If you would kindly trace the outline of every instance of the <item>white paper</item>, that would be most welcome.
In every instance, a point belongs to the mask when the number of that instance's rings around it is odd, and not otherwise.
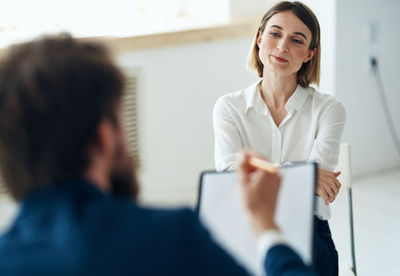
[[[203,174],[200,194],[199,215],[200,219],[209,230],[217,242],[224,248],[240,263],[250,271],[257,275],[263,275],[263,270],[257,256],[255,236],[252,232],[242,205],[236,173],[232,172],[224,173],[209,172]],[[306,264],[311,264],[312,258],[313,215],[315,186],[315,163],[300,163],[285,166],[280,169],[282,180],[275,219],[286,241],[302,258]]]

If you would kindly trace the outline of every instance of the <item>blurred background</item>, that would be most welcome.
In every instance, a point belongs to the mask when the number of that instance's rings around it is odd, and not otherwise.
[[[71,0],[46,1],[0,0],[0,56],[8,45],[28,40],[44,34],[66,31],[79,37],[104,41],[113,51],[117,61],[127,75],[127,93],[125,101],[125,118],[142,188],[141,200],[146,204],[165,206],[186,205],[195,206],[200,172],[214,168],[214,136],[212,126],[212,110],[217,97],[244,88],[257,79],[257,75],[246,70],[247,55],[259,22],[266,10],[277,1],[243,0],[142,0],[85,1]],[[323,93],[334,95],[346,106],[347,120],[342,140],[351,144],[353,182],[356,250],[357,263],[360,275],[400,275],[400,239],[397,235],[400,229],[400,150],[394,137],[400,135],[400,86],[399,81],[400,43],[399,20],[400,0],[304,0],[318,17],[321,26],[322,52],[321,83],[318,89]],[[346,193],[341,193],[334,206],[331,224],[341,260],[341,274],[345,276],[349,261]],[[6,228],[19,207],[4,194],[0,198],[0,232]],[[377,67],[371,66],[371,57],[376,59]]]

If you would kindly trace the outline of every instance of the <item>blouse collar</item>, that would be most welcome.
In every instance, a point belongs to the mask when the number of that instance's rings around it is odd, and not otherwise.
[[[260,85],[262,78],[248,87],[245,92],[246,108],[246,114],[251,107],[255,108],[256,112],[263,115],[269,114],[269,111],[261,96]],[[304,88],[298,84],[292,96],[288,100],[286,104],[286,108],[288,112],[293,113],[294,111],[298,111],[302,108],[306,101],[308,93],[307,88]]]

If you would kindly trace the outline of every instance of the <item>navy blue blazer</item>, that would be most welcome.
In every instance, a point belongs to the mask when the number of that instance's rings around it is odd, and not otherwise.
[[[140,207],[130,200],[103,193],[91,184],[83,180],[61,183],[33,192],[22,201],[20,211],[14,222],[5,234],[0,237],[0,275],[97,275],[245,275],[249,274],[215,243],[190,209],[163,210]],[[281,275],[282,269],[295,269],[297,274],[283,274],[287,275],[312,275],[304,265],[295,253],[286,247],[279,246],[271,249],[264,264],[269,276]]]

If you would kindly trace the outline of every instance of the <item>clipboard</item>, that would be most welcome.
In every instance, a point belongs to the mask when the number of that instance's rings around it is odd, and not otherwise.
[[[217,243],[230,253],[237,262],[256,275],[262,275],[264,271],[256,250],[256,238],[251,229],[241,202],[239,186],[236,173],[232,171],[226,172],[206,171],[201,174],[196,211],[201,222],[206,226]],[[315,192],[317,180],[317,164],[313,162],[299,162],[283,166],[279,170],[282,180],[278,198],[275,219],[287,244],[295,250],[307,265],[312,265],[313,257],[313,232],[314,226],[313,211],[315,207]]]

